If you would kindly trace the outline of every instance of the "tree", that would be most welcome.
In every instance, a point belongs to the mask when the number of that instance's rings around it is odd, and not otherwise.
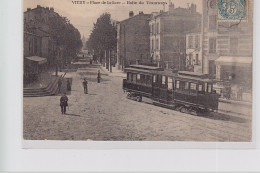
[[[105,52],[109,52],[116,49],[117,39],[116,37],[117,35],[116,27],[112,24],[111,17],[112,16],[108,13],[104,13],[98,18],[96,22],[93,26],[93,28],[92,32],[89,37],[86,43],[86,45],[89,50],[93,50],[94,52],[99,54],[99,55],[101,58],[104,53]]]
[[[58,15],[53,15],[55,16],[50,17],[48,21],[48,24],[50,28],[50,32],[53,38],[57,41],[57,45],[62,55],[62,59],[61,60],[63,64],[71,61],[71,58],[75,57],[77,53],[81,50],[82,46],[82,43],[80,33],[70,22],[66,17],[62,17]]]
[[[71,58],[75,57],[77,53],[81,50],[82,46],[82,43],[80,33],[70,22],[66,17],[62,17],[57,13],[48,13],[48,16],[35,15],[35,18],[30,20],[24,20],[24,31],[37,34],[38,29],[39,30],[44,33],[45,38],[47,34],[55,43],[55,46],[52,46],[51,42],[49,45],[48,45],[50,49],[49,51],[54,51],[53,55],[56,59],[56,65],[60,65],[60,67],[64,64],[65,64],[71,61]],[[55,49],[55,48],[52,47],[57,47],[55,51],[51,49]]]

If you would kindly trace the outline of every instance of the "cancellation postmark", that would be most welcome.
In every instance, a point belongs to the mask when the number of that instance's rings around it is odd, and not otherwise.
[[[217,0],[218,19],[220,21],[236,21],[247,20],[248,6],[248,1],[246,0]]]

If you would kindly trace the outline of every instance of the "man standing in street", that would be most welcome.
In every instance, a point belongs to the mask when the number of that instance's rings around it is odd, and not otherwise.
[[[59,93],[60,93],[62,82],[61,78],[59,78],[58,83],[58,89]]]
[[[67,98],[66,93],[65,93],[61,96],[60,100],[61,112],[62,114],[66,114],[66,108],[68,105],[68,96]]]
[[[84,93],[87,94],[88,94],[88,88],[87,87],[88,83],[86,79],[87,78],[84,78],[83,85],[84,89]]]
[[[97,81],[99,83],[100,83],[101,73],[100,75],[100,70],[98,70]]]

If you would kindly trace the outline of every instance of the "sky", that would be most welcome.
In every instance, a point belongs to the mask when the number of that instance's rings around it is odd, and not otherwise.
[[[127,0],[89,0],[85,0],[85,4],[78,4],[73,4],[73,1],[69,0],[24,0],[24,4],[23,11],[25,11],[29,8],[36,8],[37,5],[40,5],[44,7],[53,7],[55,12],[59,13],[62,16],[67,17],[70,21],[80,32],[82,37],[84,35],[87,39],[90,34],[94,24],[99,16],[107,11],[111,14],[111,18],[117,21],[121,21],[128,18],[129,14],[129,11],[133,11],[135,15],[142,11],[146,14],[151,14],[151,12],[158,12],[165,8],[165,11],[168,11],[168,5],[162,6],[164,5],[147,5],[145,1],[154,2],[167,2],[169,5],[169,0],[128,0],[129,1],[136,1],[138,5],[127,4]],[[176,8],[178,7],[182,7],[186,8],[188,4],[192,3],[197,4],[197,11],[201,13],[202,7],[201,0],[171,0],[174,4]],[[121,3],[125,2],[125,4],[116,5],[106,4],[86,4],[86,3],[91,1],[98,2],[106,1],[113,2],[121,2]],[[145,4],[138,4],[141,1]]]

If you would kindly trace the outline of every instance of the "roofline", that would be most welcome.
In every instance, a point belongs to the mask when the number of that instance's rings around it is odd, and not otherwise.
[[[148,18],[152,15],[150,14],[138,14],[134,16],[121,21],[119,21],[119,24],[126,21],[134,18],[138,16],[147,16]]]

